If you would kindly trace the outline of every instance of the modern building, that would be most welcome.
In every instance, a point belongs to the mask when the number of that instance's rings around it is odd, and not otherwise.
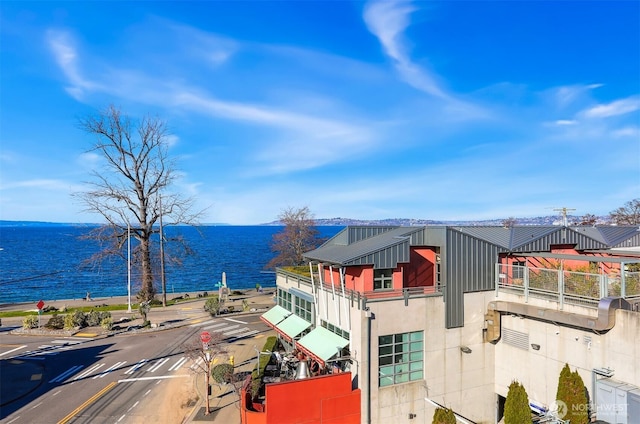
[[[605,422],[640,424],[640,273],[640,232],[637,227],[607,226],[598,227],[540,226],[488,227],[454,226],[390,227],[347,227],[317,249],[304,255],[311,265],[305,271],[278,269],[276,305],[261,317],[279,333],[284,349],[302,355],[314,370],[304,384],[348,372],[356,396],[343,392],[350,402],[359,401],[359,418],[361,423],[431,423],[436,406],[452,408],[460,422],[493,423],[501,419],[508,385],[516,379],[527,389],[533,413],[552,414],[560,371],[566,363],[581,375],[590,395],[589,411]],[[284,406],[266,396],[262,415]],[[294,392],[302,380],[280,382]],[[245,424],[265,422],[246,419]],[[303,416],[293,422],[306,422]]]

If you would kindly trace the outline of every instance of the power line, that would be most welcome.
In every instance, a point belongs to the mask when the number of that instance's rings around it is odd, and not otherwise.
[[[59,274],[64,272],[66,271],[57,271],[52,273],[42,274],[34,276],[11,280],[4,281],[0,281],[0,285],[3,284],[8,284],[25,281],[37,279],[50,276]]]

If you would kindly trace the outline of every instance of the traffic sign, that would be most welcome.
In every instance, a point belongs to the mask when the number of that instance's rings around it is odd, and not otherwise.
[[[44,300],[40,300],[37,304],[38,305],[36,305],[39,310],[43,310],[42,309],[45,305],[46,304],[42,301]]]
[[[205,331],[203,331],[200,335],[201,340],[203,343],[207,343],[211,341],[211,336],[209,332]]]

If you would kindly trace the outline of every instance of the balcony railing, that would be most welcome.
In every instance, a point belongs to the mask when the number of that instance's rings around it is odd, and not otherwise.
[[[408,287],[399,289],[388,289],[368,291],[361,292],[342,287],[338,281],[335,285],[325,282],[321,283],[317,273],[313,273],[313,285],[311,277],[297,273],[282,269],[278,269],[276,274],[280,277],[284,277],[289,283],[293,282],[299,287],[302,285],[309,287],[315,287],[316,291],[321,290],[334,293],[339,296],[343,295],[350,300],[359,302],[372,302],[397,299],[405,299],[432,296],[438,296],[442,295],[442,288],[434,286]]]
[[[609,296],[622,297],[631,301],[640,300],[640,272],[629,272],[613,275],[589,273],[556,269],[535,268],[517,265],[496,264],[496,296],[501,290],[522,293],[527,301],[529,296],[559,302],[561,306],[565,303],[597,308],[599,300]]]

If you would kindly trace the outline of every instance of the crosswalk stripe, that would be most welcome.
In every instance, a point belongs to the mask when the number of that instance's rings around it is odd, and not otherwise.
[[[171,358],[163,358],[165,359],[161,359],[158,361],[147,370],[149,372],[154,372],[158,369]]]
[[[73,374],[83,368],[83,366],[81,365],[75,365],[63,373],[48,382],[50,383],[54,383],[63,381],[69,376]]]
[[[125,374],[131,374],[135,373],[138,369],[144,366],[148,361],[147,359],[143,359],[139,361],[132,367],[132,368],[125,372]]]
[[[179,369],[188,359],[187,357],[183,357],[177,361],[173,366],[169,368],[169,371],[175,371]]]
[[[121,362],[119,362],[115,364],[103,371],[93,377],[92,379],[101,378],[102,378],[106,375],[112,371],[125,364],[127,362],[125,361]]]
[[[229,331],[224,332],[223,335],[231,335],[236,333],[243,332],[249,330],[249,328],[248,327],[244,327],[242,328],[241,328]]]
[[[228,325],[228,324],[223,322],[219,322],[210,326],[202,327],[207,330],[212,329],[216,329],[220,327],[224,327]]]
[[[205,325],[216,322],[217,321],[213,320],[202,321],[199,320],[188,326],[193,327],[198,327],[204,325]]]
[[[230,337],[233,339],[236,338],[249,337],[254,335],[255,334],[259,333],[259,331],[257,330],[252,330],[248,332]]]
[[[79,380],[80,379],[99,369],[105,365],[107,365],[103,363],[99,364],[97,364],[90,368],[86,370],[86,371],[79,375],[74,378],[73,381]]]

